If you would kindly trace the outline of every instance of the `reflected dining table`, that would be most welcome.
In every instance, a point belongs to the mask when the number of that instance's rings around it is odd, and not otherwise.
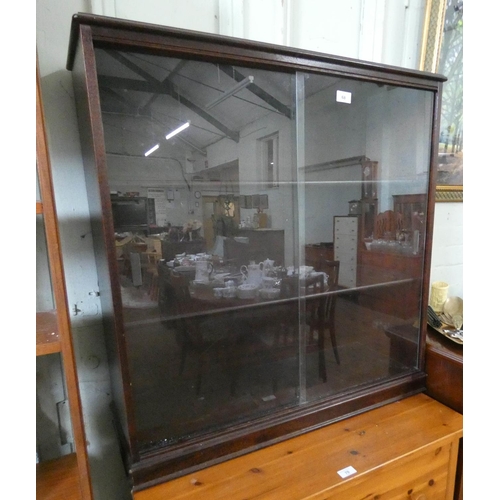
[[[213,317],[226,318],[225,324],[226,328],[240,331],[245,335],[251,332],[256,336],[271,326],[272,332],[272,347],[276,352],[286,350],[297,354],[301,344],[305,352],[318,351],[318,376],[326,383],[326,365],[324,352],[325,344],[325,331],[328,330],[337,363],[340,363],[335,334],[334,315],[336,287],[330,288],[324,285],[323,276],[317,276],[300,280],[298,276],[291,276],[281,282],[279,295],[274,298],[265,298],[258,289],[253,297],[239,298],[237,286],[232,297],[220,297],[215,294],[213,284],[203,284],[191,282],[189,288],[192,313],[212,315]],[[300,328],[300,324],[306,326],[305,330]],[[300,335],[299,331],[304,331],[306,335]]]

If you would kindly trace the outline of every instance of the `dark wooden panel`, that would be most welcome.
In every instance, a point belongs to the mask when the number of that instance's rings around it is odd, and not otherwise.
[[[427,393],[434,398],[458,412],[463,413],[463,346],[455,343],[432,329],[428,327],[427,332],[426,355],[427,389]]]

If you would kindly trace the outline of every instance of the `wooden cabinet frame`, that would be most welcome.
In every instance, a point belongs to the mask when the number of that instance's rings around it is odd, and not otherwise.
[[[138,448],[137,433],[130,388],[131,380],[123,331],[123,312],[120,300],[112,221],[101,214],[111,213],[103,129],[96,68],[95,49],[135,50],[181,58],[187,58],[289,72],[300,71],[354,78],[358,80],[425,90],[434,93],[432,143],[437,144],[440,93],[443,76],[368,63],[306,51],[153,25],[78,13],[73,19],[67,65],[67,69],[73,72],[78,116],[80,125],[88,195],[95,243],[103,312],[111,365],[116,367],[113,383],[114,397],[128,467],[136,490],[186,473],[268,445],[374,407],[424,391],[425,375],[423,362],[425,334],[421,331],[418,368],[411,373],[335,395],[327,399],[280,411],[254,421],[235,424],[226,430],[145,453]],[[429,279],[433,219],[434,181],[437,150],[431,145],[431,173],[429,183],[426,242],[421,303],[426,304]],[[419,318],[424,328],[427,322],[424,307]],[[291,110],[281,109],[285,115]]]

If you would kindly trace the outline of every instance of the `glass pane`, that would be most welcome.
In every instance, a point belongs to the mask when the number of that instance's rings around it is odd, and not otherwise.
[[[315,399],[413,369],[417,362],[417,346],[423,253],[427,180],[430,157],[429,142],[433,95],[427,92],[318,75],[305,75],[304,117],[305,129],[303,164],[298,166],[303,172],[304,218],[303,244],[306,263],[324,276],[328,300],[325,310],[324,331],[315,328],[310,341],[326,345],[323,351],[307,361],[312,365],[325,364],[319,373],[323,377],[308,378],[307,400]]]
[[[290,74],[139,54],[97,50],[97,63],[119,269],[126,337],[139,442],[142,449],[172,443],[235,424],[299,403],[299,325],[298,276],[289,277],[287,293],[279,287],[287,265],[294,269],[295,249],[295,159],[294,76]],[[151,75],[147,82],[143,78],[145,71]]]
[[[312,74],[292,74],[165,57],[97,49],[97,63],[125,329],[139,447],[146,449],[181,441],[257,418],[283,408],[303,404],[415,369],[417,359],[418,316],[423,251],[432,101],[432,93]]]

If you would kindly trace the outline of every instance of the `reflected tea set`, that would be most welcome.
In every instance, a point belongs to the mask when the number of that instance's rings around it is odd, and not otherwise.
[[[232,279],[226,281],[225,287],[217,287],[213,289],[215,298],[230,298],[237,297],[241,299],[252,299],[258,296],[264,299],[277,299],[280,295],[280,284],[283,277],[297,275],[301,281],[310,276],[322,274],[326,286],[329,276],[325,273],[319,273],[315,272],[313,267],[309,266],[301,266],[297,269],[292,266],[285,268],[274,266],[274,260],[267,259],[262,262],[256,263],[252,261],[247,265],[240,266],[241,284],[237,285],[236,281]]]
[[[215,298],[230,298],[237,297],[241,299],[252,299],[259,295],[264,298],[275,298],[279,297],[280,289],[276,287],[278,283],[278,278],[276,274],[273,260],[267,259],[259,264],[252,261],[247,265],[241,265],[240,270],[241,275],[240,278],[241,284],[237,285],[235,280],[230,279],[225,282],[225,287],[217,287],[213,289]]]
[[[328,285],[328,274],[321,272],[315,272],[313,266],[301,266],[297,268],[293,266],[286,267],[276,267],[274,260],[268,259],[258,263],[251,261],[247,264],[241,266],[237,274],[215,272],[214,265],[211,255],[203,253],[202,254],[190,255],[182,254],[176,255],[175,260],[166,264],[174,268],[179,272],[194,268],[195,274],[192,284],[212,287],[214,298],[230,298],[251,299],[258,297],[265,299],[275,299],[279,297],[281,280],[286,276],[297,276],[301,282],[310,276],[323,275],[324,285]]]

